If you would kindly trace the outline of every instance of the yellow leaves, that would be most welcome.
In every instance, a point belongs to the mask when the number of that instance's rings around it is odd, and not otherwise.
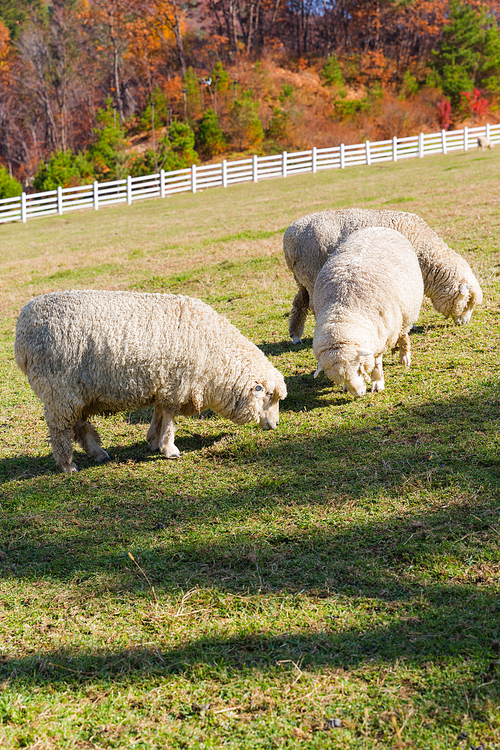
[[[0,62],[4,62],[8,55],[10,48],[10,39],[9,30],[5,25],[0,19]]]

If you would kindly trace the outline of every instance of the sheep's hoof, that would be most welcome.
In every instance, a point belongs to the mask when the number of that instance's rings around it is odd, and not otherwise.
[[[109,454],[105,451],[101,449],[100,453],[98,455],[94,456],[94,460],[98,463],[103,463],[111,460]]]
[[[296,336],[292,336],[292,343],[295,344],[301,344],[303,343],[301,338]]]
[[[72,474],[70,473],[78,472],[78,468],[74,462],[70,464],[63,466],[60,467],[63,472],[67,474]]]
[[[409,354],[405,354],[401,360],[401,364],[406,367],[410,367],[411,363],[411,358]]]
[[[169,449],[163,449],[162,452],[166,459],[176,459],[180,458],[181,454],[177,447],[175,445],[173,448]]]
[[[382,378],[382,380],[372,381],[371,387],[371,391],[372,393],[377,392],[381,392],[384,390],[385,386],[385,382]]]

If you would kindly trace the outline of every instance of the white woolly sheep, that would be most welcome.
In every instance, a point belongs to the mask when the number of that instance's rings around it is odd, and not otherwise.
[[[33,299],[22,308],[17,324],[15,346],[16,361],[44,406],[54,458],[58,467],[67,474],[78,469],[73,462],[72,440],[77,441],[89,456],[99,463],[109,458],[95,429],[87,420],[91,415],[112,413],[154,405],[154,414],[147,436],[151,450],[159,449],[168,459],[181,455],[174,443],[175,430],[174,419],[176,415],[193,415],[209,408],[238,424],[255,421],[264,429],[275,429],[279,419],[279,400],[287,396],[283,375],[273,366],[261,351],[224,318],[203,302],[185,296],[85,290],[48,293]]]
[[[477,139],[477,144],[481,151],[485,151],[487,149],[491,149],[494,147],[489,137],[485,136],[479,136]]]
[[[328,256],[336,252],[340,244],[353,232],[362,228],[374,226],[390,228],[399,232],[409,240],[417,254],[423,278],[425,295],[430,298],[436,310],[446,317],[451,316],[456,324],[466,324],[470,319],[474,306],[482,303],[482,291],[467,261],[445,244],[418,215],[404,212],[384,210],[351,208],[314,213],[303,217],[290,225],[285,232],[283,240],[284,253],[287,265],[293,274],[298,287],[290,316],[289,330],[293,343],[300,342],[309,308],[313,311],[312,300],[315,281]]]
[[[423,297],[423,282],[417,257],[410,242],[398,232],[388,228],[372,227],[351,233],[338,247],[336,252],[328,258],[318,275],[314,289],[313,304],[316,321],[313,344],[314,353],[318,363],[315,377],[323,370],[332,381],[343,385],[353,396],[362,397],[366,392],[366,386],[371,374],[372,391],[382,391],[384,387],[382,356],[387,347],[398,349],[401,363],[409,368],[411,361],[409,331],[418,317]]]

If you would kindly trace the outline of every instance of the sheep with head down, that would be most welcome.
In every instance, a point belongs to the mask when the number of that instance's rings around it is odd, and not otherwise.
[[[15,360],[44,406],[53,454],[58,467],[67,474],[77,470],[73,460],[72,440],[77,441],[90,457],[101,463],[109,458],[94,427],[87,420],[92,416],[154,406],[154,414],[147,436],[151,449],[160,451],[168,458],[178,458],[180,453],[174,442],[175,430],[174,418],[178,415],[193,415],[209,408],[238,424],[257,421],[263,429],[276,429],[279,419],[279,401],[287,395],[283,377],[261,351],[224,318],[199,300],[179,295],[85,290],[48,293],[33,299],[22,308],[16,327]]]
[[[400,362],[409,368],[411,361],[409,332],[418,317],[423,297],[423,282],[417,257],[409,241],[396,231],[387,228],[371,227],[351,233],[338,247],[336,253],[330,256],[318,274],[314,289],[313,304],[316,321],[313,343],[313,350],[318,363],[315,378],[323,369],[329,378],[357,397],[365,395],[370,378],[372,391],[382,391],[385,385],[382,363],[383,353],[389,348],[399,349]]]
[[[329,256],[335,253],[348,236],[357,230],[367,227],[386,227],[397,231],[409,240],[418,258],[423,279],[425,295],[430,298],[435,309],[446,318],[451,317],[456,324],[461,325],[469,322],[475,305],[482,303],[482,292],[479,284],[466,260],[453,250],[416,214],[397,211],[353,208],[316,212],[292,222],[285,232],[283,240],[284,255],[288,267],[293,274],[298,287],[289,320],[289,332],[294,344],[300,342],[309,308],[313,312],[313,292],[317,276]]]

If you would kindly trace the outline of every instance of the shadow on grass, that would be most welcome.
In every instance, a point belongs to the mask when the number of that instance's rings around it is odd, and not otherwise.
[[[424,706],[427,698],[446,712],[447,721],[460,721],[463,713],[485,720],[488,707],[500,702],[500,681],[498,677],[498,647],[500,607],[495,587],[479,588],[475,585],[410,585],[391,571],[382,576],[373,571],[363,581],[352,572],[349,585],[337,587],[343,590],[306,590],[301,594],[323,600],[330,598],[333,605],[342,597],[343,612],[362,606],[363,621],[359,626],[343,625],[334,607],[325,613],[321,627],[261,634],[243,634],[238,637],[203,637],[171,650],[159,645],[138,646],[122,650],[54,649],[23,658],[7,655],[0,656],[0,678],[14,684],[37,685],[62,683],[75,686],[89,681],[125,683],[141,682],[172,674],[180,674],[197,680],[214,679],[216,674],[224,675],[226,681],[230,672],[278,671],[280,663],[288,660],[310,670],[329,668],[347,670],[396,665],[405,671],[407,683],[411,682],[409,668],[420,670],[423,678],[410,688],[417,691]],[[169,616],[156,608],[156,614],[162,622]],[[372,554],[374,549],[363,544],[365,554]],[[339,563],[339,556],[333,553],[333,564]],[[385,541],[393,530],[385,529]],[[342,544],[350,542],[347,534]]]
[[[291,631],[200,639],[174,649],[140,647],[121,651],[51,651],[22,659],[6,655],[0,660],[0,677],[24,683],[137,680],[177,672],[200,674],[203,669],[263,670],[276,668],[276,662],[288,659],[305,666],[353,669],[366,665],[407,663],[425,671],[430,664],[442,671],[427,681],[430,697],[458,717],[474,703],[474,712],[500,701],[498,654],[500,646],[500,606],[498,584],[500,489],[500,457],[494,429],[500,413],[495,384],[486,384],[472,396],[436,400],[425,405],[392,407],[382,420],[373,420],[360,428],[315,429],[314,436],[280,435],[262,451],[255,442],[207,446],[201,470],[207,471],[206,456],[213,458],[213,471],[199,486],[176,462],[165,462],[174,469],[150,476],[120,475],[119,483],[111,473],[83,472],[73,477],[43,476],[24,480],[14,503],[2,494],[0,576],[11,579],[66,581],[86,598],[107,592],[149,600],[152,591],[127,554],[131,552],[160,596],[193,588],[257,598],[264,603],[270,598],[320,601],[323,621]],[[19,493],[34,506],[31,513],[16,511]],[[124,449],[121,458],[128,461],[136,446]],[[358,615],[356,627],[349,622],[348,612]],[[214,475],[230,478],[220,487]],[[49,505],[53,487],[58,503]],[[197,436],[186,438],[196,450]],[[457,683],[454,668],[462,672]]]

